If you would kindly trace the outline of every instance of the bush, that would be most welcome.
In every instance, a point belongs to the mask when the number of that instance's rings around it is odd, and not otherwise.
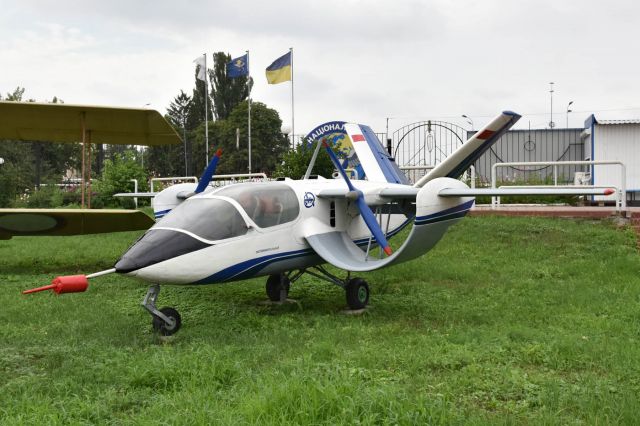
[[[105,161],[102,177],[94,183],[93,188],[92,207],[98,208],[109,207],[116,207],[133,208],[134,204],[133,200],[129,198],[117,198],[113,197],[114,194],[122,192],[132,192],[133,188],[133,184],[132,179],[137,179],[139,184],[139,191],[147,191],[147,177],[146,173],[140,164],[135,160],[135,156],[132,151],[128,151],[120,155],[116,155],[114,161],[109,160]]]
[[[52,184],[48,185],[44,185],[30,193],[25,194],[22,198],[18,199],[13,203],[14,207],[23,208],[58,208],[64,205],[64,201],[62,189]]]

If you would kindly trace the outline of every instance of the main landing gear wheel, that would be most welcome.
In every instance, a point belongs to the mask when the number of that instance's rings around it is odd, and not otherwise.
[[[159,311],[172,321],[172,324],[169,324],[164,320],[158,316],[153,315],[152,326],[154,331],[164,336],[169,336],[174,334],[180,329],[181,325],[181,318],[179,313],[176,309],[169,307],[162,307]]]
[[[367,283],[364,279],[358,278],[352,278],[347,282],[345,287],[347,304],[353,310],[357,310],[362,309],[368,304],[370,291]]]
[[[282,274],[274,274],[269,276],[266,282],[266,292],[269,299],[274,302],[284,302],[287,298],[290,287],[290,280],[286,275]]]

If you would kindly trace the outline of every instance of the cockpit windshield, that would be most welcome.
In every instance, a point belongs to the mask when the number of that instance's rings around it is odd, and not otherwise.
[[[259,227],[264,228],[274,226],[295,220],[299,214],[299,204],[295,193],[289,186],[279,183],[246,183],[244,184],[234,184],[216,191],[214,195],[230,197],[235,200],[240,204],[247,214]]]
[[[186,201],[179,205],[157,223],[154,227],[164,227],[180,229],[190,232],[206,240],[219,240],[245,235],[248,229],[244,220],[236,207],[227,201],[219,199],[209,198],[195,198]]]

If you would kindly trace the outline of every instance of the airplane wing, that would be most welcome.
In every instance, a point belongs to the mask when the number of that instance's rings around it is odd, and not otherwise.
[[[611,195],[615,193],[615,190],[610,188],[599,189],[586,187],[584,188],[574,187],[576,188],[482,188],[478,189],[466,188],[446,188],[439,191],[438,195],[442,197],[479,196],[519,196],[538,195],[543,196],[550,195]]]
[[[615,193],[615,190],[611,188],[571,187],[573,188],[541,188],[537,187],[525,188],[506,188],[445,188],[438,191],[437,195],[440,197],[466,197],[489,196],[524,196],[537,195],[541,196],[564,195],[611,195]],[[391,187],[382,187],[373,191],[365,191],[365,201],[370,205],[377,205],[386,203],[395,200],[415,200],[420,188],[405,186],[395,186]],[[350,198],[350,191],[345,188],[334,188],[318,191],[317,198]]]
[[[77,235],[142,230],[146,230],[155,224],[154,220],[143,212],[134,210],[113,210],[99,209],[95,210],[83,209],[0,209],[0,239],[9,239],[14,236],[52,236]]]
[[[81,142],[83,125],[86,130],[91,132],[90,142],[100,144],[156,145],[179,144],[181,140],[178,134],[158,111],[150,109],[45,103],[0,101],[0,140],[46,141],[51,142],[74,143]]]

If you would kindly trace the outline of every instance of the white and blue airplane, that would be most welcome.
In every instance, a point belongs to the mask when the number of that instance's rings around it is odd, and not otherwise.
[[[521,117],[507,110],[495,118],[425,176],[411,185],[370,128],[364,125],[336,122],[318,126],[308,138],[317,143],[314,158],[304,179],[266,182],[240,183],[220,188],[209,186],[221,153],[217,152],[197,185],[189,183],[175,185],[164,190],[155,197],[153,208],[158,221],[123,254],[112,269],[93,274],[57,277],[50,285],[23,292],[28,293],[50,289],[58,293],[86,291],[89,280],[109,273],[118,273],[153,283],[141,304],[151,314],[154,329],[165,336],[175,333],[181,326],[180,314],[172,307],[156,308],[160,284],[195,285],[223,283],[267,275],[266,290],[271,301],[285,301],[290,285],[306,273],[344,288],[348,306],[353,310],[365,308],[369,300],[369,287],[364,279],[350,276],[354,272],[367,272],[412,260],[428,252],[442,237],[447,229],[466,215],[478,195],[551,194],[610,194],[612,190],[580,189],[471,189],[458,178]],[[359,179],[350,179],[328,141],[336,131],[357,156]],[[339,173],[337,180],[310,176],[310,170],[322,145]],[[403,243],[394,251],[388,241],[410,224],[411,229]],[[345,279],[328,272],[324,264],[330,264],[347,272]]]

